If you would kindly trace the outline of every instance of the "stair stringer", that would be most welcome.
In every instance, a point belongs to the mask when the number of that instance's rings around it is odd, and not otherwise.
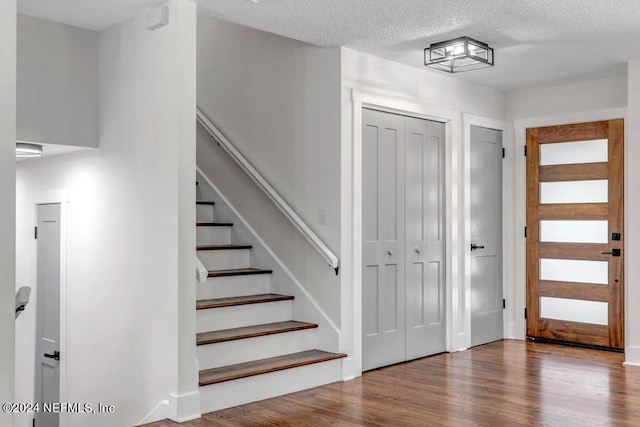
[[[259,268],[267,268],[273,271],[271,278],[272,290],[294,296],[294,316],[296,320],[318,324],[317,335],[317,348],[327,351],[338,352],[339,348],[340,330],[313,297],[239,212],[235,208],[218,188],[198,166],[197,169],[197,178],[200,183],[201,198],[216,201],[215,209],[219,218],[215,218],[233,222],[232,241],[252,244],[251,260],[252,266]],[[340,381],[343,378],[339,377],[326,382]],[[342,359],[337,363],[342,365]]]

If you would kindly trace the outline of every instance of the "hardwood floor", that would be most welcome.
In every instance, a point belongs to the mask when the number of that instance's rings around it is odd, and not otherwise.
[[[204,415],[201,419],[181,424],[165,421],[147,427],[274,426],[314,427],[319,426],[516,426],[594,426],[599,425],[640,426],[640,367],[623,366],[624,354],[530,342],[505,340],[477,347],[468,351],[434,356],[368,372],[353,381],[337,383],[276,398]]]

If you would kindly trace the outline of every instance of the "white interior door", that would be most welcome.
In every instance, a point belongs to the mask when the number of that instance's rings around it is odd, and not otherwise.
[[[404,146],[405,142],[404,117],[396,115],[365,109],[363,115],[363,281],[362,291],[363,311],[363,371],[405,360],[405,299],[403,254],[404,248]]]
[[[414,118],[406,117],[405,194],[406,277],[405,281],[406,297],[406,361],[428,355],[446,351],[445,285],[444,190],[444,146],[445,124]]]
[[[444,258],[444,124],[377,111],[364,109],[363,116],[363,371],[444,351],[446,344]]]
[[[40,404],[59,402],[60,377],[59,373],[60,347],[60,251],[61,233],[60,222],[61,208],[60,204],[43,204],[37,206],[37,269],[36,360],[35,383],[35,402]],[[59,416],[55,413],[41,411],[36,413],[35,427],[59,427]]]
[[[502,272],[502,131],[471,126],[470,155],[471,169],[470,173],[471,183],[471,269],[471,345],[474,346],[503,339],[503,295]]]

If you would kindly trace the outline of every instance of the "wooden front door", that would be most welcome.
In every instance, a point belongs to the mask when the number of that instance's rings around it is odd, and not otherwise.
[[[624,123],[622,119],[606,121],[527,129],[527,279],[527,338],[532,339],[544,339],[617,349],[624,349],[624,228],[624,156]]]

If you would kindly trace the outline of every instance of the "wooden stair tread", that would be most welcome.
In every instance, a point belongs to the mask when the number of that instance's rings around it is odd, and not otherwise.
[[[273,270],[250,268],[242,268],[238,269],[214,270],[210,270],[208,273],[208,277],[213,277],[236,276],[244,275],[265,274],[271,274]]]
[[[278,322],[223,330],[199,333],[196,336],[197,345],[203,345],[229,341],[256,337],[302,330],[317,328],[317,324],[295,321]]]
[[[195,248],[199,251],[212,250],[230,250],[251,249],[253,245],[225,244],[223,245],[200,245]]]
[[[196,222],[196,226],[212,226],[216,227],[229,226],[233,226],[233,223],[225,222]]]
[[[197,200],[196,203],[198,205],[215,205],[215,202],[213,201]]]
[[[283,370],[328,361],[346,357],[346,354],[338,353],[332,353],[314,349],[297,353],[248,362],[200,371],[199,376],[199,385],[204,386],[231,380]]]
[[[263,294],[213,299],[203,300],[196,301],[196,310],[206,309],[227,307],[243,305],[255,304],[272,302],[292,300],[295,298],[289,295],[282,295],[269,293],[267,294]]]

